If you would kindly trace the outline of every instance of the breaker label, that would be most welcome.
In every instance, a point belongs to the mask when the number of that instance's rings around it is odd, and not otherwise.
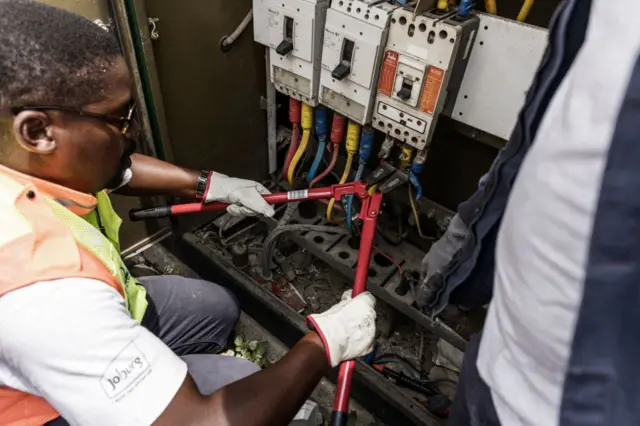
[[[430,66],[426,74],[426,77],[421,96],[420,103],[420,110],[425,113],[433,115],[435,111],[438,99],[443,82],[444,70],[433,66]]]
[[[328,28],[325,28],[325,31],[323,44],[324,46],[332,49],[341,48],[342,40],[342,36],[338,33],[333,31]]]
[[[278,11],[273,9],[268,9],[268,17],[269,27],[275,28],[279,28],[282,26],[282,22],[279,16],[280,15]]]
[[[395,80],[399,55],[395,52],[390,50],[385,53],[383,63],[381,70],[379,81],[378,93],[386,96],[391,97]]]
[[[291,191],[287,193],[287,199],[290,200],[306,199],[308,196],[308,190],[299,190],[295,191]]]

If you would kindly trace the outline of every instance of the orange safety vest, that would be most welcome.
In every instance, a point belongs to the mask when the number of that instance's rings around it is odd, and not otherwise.
[[[12,291],[40,281],[77,277],[100,280],[113,287],[127,300],[128,293],[141,293],[137,304],[140,318],[146,307],[145,292],[127,288],[136,284],[126,282],[116,270],[125,268],[123,264],[109,266],[94,247],[99,245],[117,253],[115,246],[99,232],[100,238],[95,235],[95,227],[79,218],[90,213],[99,205],[96,197],[18,173],[0,165],[0,221],[3,229],[0,235],[0,297]],[[45,399],[13,389],[0,386],[0,426],[40,426],[58,417],[58,413]]]

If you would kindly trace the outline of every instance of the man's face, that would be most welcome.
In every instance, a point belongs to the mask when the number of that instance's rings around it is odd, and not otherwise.
[[[90,116],[84,116],[73,112],[53,110],[45,111],[34,111],[26,110],[17,114],[14,120],[14,129],[24,147],[36,155],[35,161],[31,161],[28,173],[82,192],[93,193],[118,185],[124,172],[130,165],[130,156],[135,150],[135,140],[138,136],[138,127],[135,117],[125,135],[117,122]],[[102,101],[93,104],[80,106],[83,112],[113,117],[127,117],[131,108],[131,78],[124,59],[120,57],[105,77],[106,83]]]

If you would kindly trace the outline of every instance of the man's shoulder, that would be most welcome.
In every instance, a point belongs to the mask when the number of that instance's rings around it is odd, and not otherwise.
[[[22,193],[26,190],[26,186],[5,175],[0,172],[0,224],[2,224],[2,232],[0,232],[0,247],[18,239],[33,232],[33,228],[31,224],[17,207],[16,202]]]
[[[0,232],[0,248],[20,239],[33,233],[33,226],[27,218],[16,208],[15,204],[3,190],[4,188],[0,187],[0,223],[2,226],[2,232]]]

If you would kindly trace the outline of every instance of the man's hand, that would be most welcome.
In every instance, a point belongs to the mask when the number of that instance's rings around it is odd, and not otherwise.
[[[315,314],[307,316],[307,323],[309,327],[317,332],[323,342],[329,363],[333,367],[344,361],[364,356],[372,351],[375,334],[375,321],[376,317],[374,296],[367,292],[361,294],[351,299],[351,291],[347,291],[342,297],[342,301],[325,312],[320,314]]]
[[[260,214],[269,217],[273,216],[275,212],[273,208],[269,204],[265,202],[262,195],[271,193],[262,185],[253,181],[229,177],[220,173],[212,172],[210,173],[204,200],[205,203],[216,201],[232,204],[227,209],[228,213],[235,216],[253,215]]]

